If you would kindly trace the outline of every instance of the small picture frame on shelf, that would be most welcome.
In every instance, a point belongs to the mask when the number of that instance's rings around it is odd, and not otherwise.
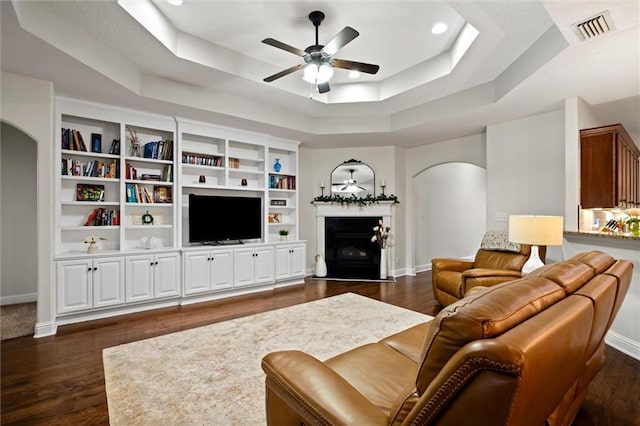
[[[172,203],[172,188],[165,186],[159,186],[155,185],[153,194],[154,194],[153,199],[154,203]]]
[[[102,134],[92,133],[91,136],[91,148],[92,152],[101,153],[102,151]]]
[[[77,201],[96,202],[100,202],[104,201],[104,185],[84,184],[77,184],[77,195],[76,197]]]
[[[287,200],[285,199],[271,199],[270,202],[270,206],[282,207],[286,207],[287,205]]]
[[[268,223],[282,223],[282,214],[280,213],[269,213],[268,216]]]

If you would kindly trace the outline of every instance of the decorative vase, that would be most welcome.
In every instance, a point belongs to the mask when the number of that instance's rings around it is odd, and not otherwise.
[[[279,238],[280,236],[280,241],[288,241],[288,235],[280,235]]]
[[[95,242],[91,242],[88,247],[87,249],[87,253],[90,254],[94,254],[98,253],[98,247],[96,243]]]
[[[328,276],[327,275],[327,267],[322,255],[320,254],[319,254],[315,256],[315,276],[320,278]]]
[[[277,158],[276,158],[274,163],[273,168],[276,173],[279,173],[281,169],[282,166],[279,159]]]
[[[387,248],[381,248],[380,257],[380,279],[387,279],[388,277],[388,259]]]

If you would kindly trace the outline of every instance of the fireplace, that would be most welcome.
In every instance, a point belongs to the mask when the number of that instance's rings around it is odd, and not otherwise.
[[[332,278],[374,279],[379,278],[380,247],[371,242],[372,230],[378,223],[381,217],[325,217],[325,259],[327,266],[327,277]]]
[[[381,201],[376,203],[367,205],[351,205],[344,203],[314,202],[316,210],[316,252],[324,257],[327,264],[327,276],[330,278],[379,279],[379,269],[380,247],[370,241],[373,234],[373,227],[377,225],[379,219],[392,226],[392,210],[393,202],[387,201]],[[394,255],[392,250],[389,254],[390,265],[394,265]],[[394,275],[393,267],[390,268],[390,275]],[[327,231],[326,227],[331,227],[332,231]]]

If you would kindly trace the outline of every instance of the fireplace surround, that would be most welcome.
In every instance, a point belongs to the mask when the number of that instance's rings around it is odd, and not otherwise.
[[[315,202],[316,212],[316,231],[317,253],[323,255],[327,265],[327,278],[362,279],[379,279],[380,247],[372,243],[373,229],[381,218],[387,226],[392,223],[391,208],[394,202],[381,202],[369,205],[361,206],[345,204]],[[393,252],[390,252],[390,264],[394,266],[393,259]],[[393,266],[389,275],[393,275]]]

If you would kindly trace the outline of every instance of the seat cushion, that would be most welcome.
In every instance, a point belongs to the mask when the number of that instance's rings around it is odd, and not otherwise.
[[[415,389],[415,380],[417,373],[417,364],[391,347],[381,343],[375,343],[364,345],[339,355],[326,361],[325,364],[341,376],[384,413],[389,416],[394,408],[394,401],[407,389]]]
[[[392,348],[410,359],[417,364],[419,362],[425,337],[429,326],[430,321],[428,322],[422,323],[387,337],[379,342]]]

